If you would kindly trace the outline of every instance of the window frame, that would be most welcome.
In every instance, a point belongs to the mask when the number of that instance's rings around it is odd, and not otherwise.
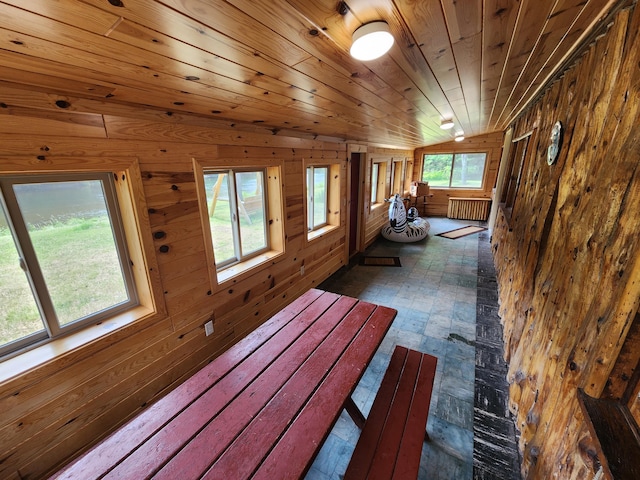
[[[312,232],[320,229],[327,225],[328,221],[328,208],[330,185],[329,186],[330,168],[328,165],[312,165],[307,166],[305,170],[306,176],[306,184],[305,182],[306,193],[305,197],[307,206],[306,211],[307,217],[306,219],[307,231]],[[317,169],[321,169],[325,171],[325,187],[323,192],[324,204],[326,207],[323,220],[317,224],[315,220],[315,205],[316,195],[315,172]]]
[[[385,198],[388,197],[386,180],[389,161],[388,159],[371,159],[369,180],[370,184],[370,194],[369,198],[370,206],[370,211],[384,205]]]
[[[114,188],[128,252],[138,300],[138,304],[122,311],[69,330],[54,338],[46,338],[3,354],[0,359],[0,382],[55,360],[76,350],[83,352],[87,349],[98,348],[106,342],[113,342],[113,338],[123,338],[142,328],[159,322],[167,313],[162,290],[146,205],[144,201],[139,200],[144,197],[141,174],[137,157],[53,157],[40,159],[36,162],[29,156],[0,157],[0,175],[60,174],[80,172],[107,172],[114,177]]]
[[[239,263],[246,262],[252,258],[270,250],[270,242],[267,225],[269,215],[268,206],[266,200],[268,197],[268,186],[266,180],[266,169],[262,167],[260,168],[249,168],[203,169],[203,175],[211,174],[226,175],[231,217],[231,226],[233,237],[234,253],[233,257],[216,262],[216,269],[220,271]],[[261,173],[262,177],[261,194],[264,207],[263,225],[264,227],[263,233],[265,238],[265,246],[261,248],[244,253],[243,249],[242,232],[240,221],[241,212],[238,197],[238,179],[237,175],[243,173]],[[214,258],[215,256],[215,246],[214,248]]]
[[[406,158],[402,158],[404,159],[398,160],[392,159],[392,164],[391,179],[390,186],[391,184],[390,196],[398,192],[403,198],[407,190],[406,186],[407,184],[406,177],[407,167],[406,169],[407,163]],[[395,192],[396,188],[400,189],[399,191]]]
[[[283,160],[270,159],[266,160],[254,159],[248,162],[230,158],[206,159],[193,158],[192,162],[196,185],[202,230],[205,241],[205,252],[212,291],[216,291],[224,287],[226,283],[242,279],[267,265],[277,257],[285,253],[285,249],[283,185],[281,180],[284,169],[284,164]],[[266,215],[267,242],[270,248],[237,262],[218,268],[216,261],[210,227],[208,206],[204,176],[205,171],[252,171],[264,168],[264,200]]]
[[[338,163],[329,163],[310,160],[304,160],[304,165],[303,172],[304,178],[305,218],[306,238],[307,242],[311,241],[324,235],[334,230],[340,226],[341,204],[342,195],[341,192],[341,165]],[[309,195],[307,179],[309,168],[327,168],[326,199],[326,222],[310,230],[309,227],[310,223],[309,212],[310,206],[308,203]]]
[[[450,155],[451,159],[448,186],[433,185],[430,181],[429,185],[431,189],[450,190],[464,190],[481,191],[485,189],[485,184],[487,180],[487,174],[489,161],[489,151],[470,150],[468,151],[452,151],[430,152],[422,153],[422,167],[420,171],[420,179],[424,182],[429,182],[424,177],[424,169],[426,156],[433,155]],[[482,154],[485,156],[481,183],[479,187],[457,186],[452,186],[451,184],[455,168],[456,156],[461,155],[471,155],[473,154]]]

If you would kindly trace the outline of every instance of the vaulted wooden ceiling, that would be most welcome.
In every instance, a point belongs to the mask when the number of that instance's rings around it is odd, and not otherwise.
[[[122,104],[166,116],[198,116],[198,121],[218,125],[243,125],[275,134],[329,138],[411,148],[448,141],[460,130],[468,136],[504,129],[611,8],[619,2],[611,0],[327,0],[0,0],[0,121],[18,110],[24,115],[26,109],[108,112]],[[388,22],[396,41],[391,51],[379,60],[358,62],[348,55],[352,32],[361,24],[380,19]],[[46,93],[48,101],[35,106],[24,92]],[[452,118],[457,126],[450,131],[438,128],[443,118]]]

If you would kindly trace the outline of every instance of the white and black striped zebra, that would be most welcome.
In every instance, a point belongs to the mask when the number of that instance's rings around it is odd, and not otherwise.
[[[407,226],[406,210],[403,202],[399,194],[396,194],[391,202],[389,209],[389,219],[390,225],[395,233],[400,233],[404,232]]]

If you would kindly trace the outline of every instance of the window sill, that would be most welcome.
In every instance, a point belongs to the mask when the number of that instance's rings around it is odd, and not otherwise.
[[[0,361],[0,384],[1,384],[69,354],[96,341],[105,338],[110,334],[137,321],[151,317],[156,312],[147,307],[137,306],[127,311],[59,338],[48,340],[38,346],[32,346],[27,350],[19,350],[4,360]]]
[[[307,241],[310,242],[338,228],[338,226],[332,225],[327,225],[325,226],[317,229],[310,232],[308,232]]]
[[[274,250],[270,250],[243,262],[238,263],[217,272],[217,280],[219,285],[229,281],[272,260],[284,252]]]

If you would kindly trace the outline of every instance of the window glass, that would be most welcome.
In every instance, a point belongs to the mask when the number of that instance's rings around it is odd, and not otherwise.
[[[2,207],[0,218],[0,346],[37,333],[45,333],[44,325],[26,275],[23,269],[24,265],[22,261],[9,226],[5,212]]]
[[[264,250],[267,246],[266,221],[266,210],[265,201],[263,193],[264,177],[264,172],[260,171],[253,172],[239,172],[236,174],[237,196],[237,203],[240,214],[240,238],[242,257],[249,255],[254,252]]]
[[[205,173],[204,178],[209,216],[211,234],[215,257],[218,264],[223,264],[235,260],[235,254],[234,237],[232,225],[232,206],[230,193],[231,189],[229,183],[230,177],[228,173],[218,172]]]
[[[482,153],[462,153],[455,155],[454,160],[450,186],[453,188],[482,188],[482,184],[485,164],[486,154]]]
[[[428,182],[431,187],[448,187],[451,176],[451,170],[453,158],[453,154],[426,154],[424,157],[422,177],[422,182]]]
[[[392,167],[392,186],[391,195],[398,194],[403,195],[404,191],[404,182],[403,173],[404,162],[400,161],[401,162],[395,161]]]
[[[244,260],[269,248],[269,244],[267,232],[267,213],[265,185],[265,174],[263,170],[238,171],[230,170],[223,171],[204,171],[204,180],[209,216],[209,222],[216,265],[218,269]]]
[[[327,224],[327,209],[328,187],[328,167],[323,167],[311,166],[307,168],[307,204],[308,230],[311,231]]]
[[[0,322],[3,330],[12,330],[9,334],[2,334],[3,343],[21,339],[38,332],[54,337],[64,332],[69,325],[97,320],[137,303],[126,247],[110,173],[82,175],[40,175],[32,177],[3,177],[1,181],[4,205],[0,231],[0,258],[5,267],[0,278]]]
[[[424,154],[423,161],[422,182],[428,182],[430,187],[435,188],[454,188],[477,189],[482,188],[486,158],[486,153],[443,153],[439,154]]]
[[[377,202],[378,192],[379,171],[379,163],[374,163],[372,164],[371,187],[371,203],[373,204]]]
[[[61,326],[129,300],[121,269],[101,182],[97,180],[67,182],[35,183],[14,185],[15,195],[58,319]],[[42,212],[45,205],[48,211]]]

